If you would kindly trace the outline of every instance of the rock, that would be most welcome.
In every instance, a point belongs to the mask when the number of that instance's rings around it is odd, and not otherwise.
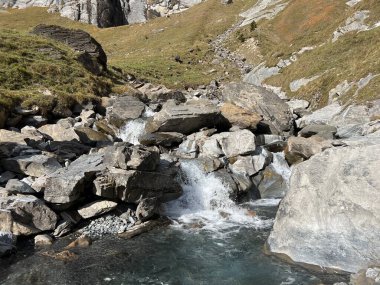
[[[15,178],[16,177],[15,173],[8,171],[6,171],[0,174],[0,185],[2,185],[6,183],[11,179]]]
[[[22,156],[5,159],[1,160],[1,164],[3,168],[9,171],[35,177],[39,177],[44,175],[49,174],[61,168],[61,166],[55,158],[44,155],[25,155],[27,156]]]
[[[271,163],[272,159],[272,154],[265,150],[266,149],[261,149],[261,153],[257,155],[249,156],[239,156],[232,160],[232,161],[229,165],[229,167],[232,172],[232,173],[237,174],[242,176],[246,176],[250,177],[254,175]]]
[[[39,116],[35,115],[33,116],[29,116],[23,117],[23,118],[20,123],[21,125],[28,126],[32,126],[37,128],[42,126],[48,123],[48,119],[42,116],[38,115]]]
[[[273,134],[281,134],[285,131],[289,131],[292,120],[292,116],[288,105],[274,93],[269,91],[264,88],[255,86],[247,83],[232,83],[225,85],[222,91],[222,96],[225,101],[231,103],[248,110],[255,114],[262,116],[264,120],[262,124],[268,125]]]
[[[38,131],[49,136],[50,137],[55,141],[80,141],[79,137],[72,127],[73,126],[61,124],[56,123],[58,124],[48,124],[38,128]]]
[[[0,231],[0,258],[3,257],[7,256],[15,252],[16,252],[16,247],[14,246],[16,238],[15,238],[11,232],[4,232]]]
[[[156,198],[144,198],[146,199],[142,199],[138,205],[136,211],[136,217],[141,221],[146,221],[150,218],[156,213],[158,206],[158,199]]]
[[[40,24],[33,29],[32,33],[38,35],[46,37],[63,43],[69,46],[74,50],[79,53],[77,60],[82,63],[85,68],[91,72],[97,75],[101,74],[107,70],[107,57],[103,49],[99,43],[86,32],[79,30],[68,29],[60,26],[52,25],[48,25]]]
[[[256,130],[257,126],[262,119],[262,117],[256,113],[253,113],[253,112],[237,106],[233,104],[229,103],[224,103],[221,108],[221,112],[224,117],[229,121],[231,125],[235,125],[240,127],[244,129],[248,128],[252,130]]]
[[[73,223],[69,221],[61,221],[56,228],[53,233],[53,236],[56,237],[61,237],[71,232],[73,225]]]
[[[213,127],[222,124],[222,118],[218,109],[211,101],[204,99],[200,99],[196,100],[190,100],[185,103],[177,105],[172,101],[165,103],[161,111],[157,113],[152,117],[148,119],[146,126],[146,131],[150,133],[159,132],[178,132],[184,134],[189,134],[198,131],[202,128],[207,127]]]
[[[380,284],[380,266],[371,266],[367,268],[359,270],[356,274],[352,274],[350,280],[350,285],[376,285]]]
[[[46,181],[44,187],[44,199],[51,203],[65,205],[69,205],[77,199],[78,199],[83,192],[88,181],[92,181],[92,179],[96,173],[105,169],[105,165],[103,165],[103,155],[99,154],[92,154],[90,155],[83,155],[73,162],[66,168],[62,168],[52,173],[46,177]]]
[[[212,157],[202,156],[195,159],[194,160],[198,165],[201,170],[206,173],[210,173],[215,171],[218,169],[222,168],[223,164],[222,163],[219,159]]]
[[[309,107],[310,103],[308,101],[304,100],[296,99],[291,99],[293,100],[286,101],[286,103],[289,107],[290,109],[294,111],[294,110],[307,109]]]
[[[118,129],[111,125],[105,120],[98,120],[100,121],[96,121],[94,124],[97,130],[113,137],[116,137],[118,132]]]
[[[97,201],[85,205],[79,208],[78,211],[79,215],[83,218],[86,219],[101,215],[105,213],[109,212],[115,209],[117,205],[117,203],[116,202],[108,201]]]
[[[29,235],[54,229],[57,221],[57,216],[52,210],[48,208],[42,200],[30,195],[13,195],[15,196],[0,197],[0,231],[5,231],[13,233],[15,235]]]
[[[48,143],[46,147],[47,152],[48,151],[53,152],[60,158],[60,157],[67,158],[71,159],[81,155],[89,152],[91,148],[78,142],[74,141],[53,141],[49,143]]]
[[[163,103],[169,100],[173,100],[177,103],[184,103],[186,100],[186,98],[182,92],[177,90],[173,90],[169,89],[164,86],[160,85],[156,86],[149,83],[148,83],[137,89],[141,92],[148,102],[155,103]]]
[[[236,201],[238,197],[238,195],[239,189],[237,184],[230,173],[225,169],[219,169],[212,173],[218,179],[229,189],[230,193],[229,195],[231,200]]]
[[[257,135],[255,139],[256,145],[259,146],[263,146],[268,150],[272,152],[281,152],[286,148],[287,142],[286,142],[284,137],[283,136],[275,135],[267,135],[263,134],[265,135]]]
[[[13,194],[33,194],[37,192],[34,189],[24,182],[17,179],[9,179],[7,183],[5,189],[9,192]]]
[[[166,225],[170,223],[167,219],[165,220],[157,219],[159,220],[150,220],[134,226],[129,229],[125,232],[118,235],[119,237],[128,239],[149,231],[159,226]]]
[[[53,244],[53,239],[50,235],[44,234],[43,235],[39,235],[35,236],[34,241],[35,246],[48,246]]]
[[[109,138],[104,134],[100,132],[94,130],[88,127],[80,127],[75,129],[76,134],[79,136],[81,142],[88,145],[92,145],[94,146],[99,142],[110,142]]]
[[[110,106],[106,108],[106,116],[109,123],[119,128],[123,126],[126,122],[130,120],[139,118],[143,113],[145,109],[145,104],[138,99],[134,97],[130,96],[121,96],[117,97],[112,97],[112,102]]]
[[[250,154],[254,152],[256,147],[255,142],[255,135],[248,130],[240,130],[233,132],[226,132],[214,135],[206,139],[201,147],[201,151],[203,155],[206,155],[218,157],[224,154],[224,155],[228,157],[232,157],[240,155],[246,155]]]
[[[191,135],[187,136],[185,140],[180,144],[176,153],[180,156],[183,157],[189,158],[193,158],[197,157],[199,150],[199,146],[204,143],[205,140],[214,133],[216,132],[216,129],[209,129],[211,130],[206,130],[191,134]]]
[[[4,129],[0,129],[0,145],[3,144],[25,145],[26,145],[25,139],[27,138],[32,139],[38,140],[40,138],[25,134],[23,134],[18,132],[10,131]]]
[[[68,245],[65,249],[67,249],[79,247],[83,248],[88,247],[92,244],[92,240],[89,236],[83,235],[82,235]]]
[[[274,153],[273,156],[273,163],[267,166],[264,170],[259,172],[259,174],[252,179],[260,193],[260,198],[265,199],[279,198],[283,198],[289,189],[288,185],[291,171],[282,153]]]
[[[156,145],[167,147],[171,147],[175,145],[179,145],[183,140],[185,137],[183,134],[175,132],[158,132],[156,133],[150,134],[146,134],[142,135],[139,139],[139,142],[143,145],[149,146]]]
[[[296,121],[298,129],[299,128],[303,128],[308,125],[317,124],[329,124],[331,120],[343,110],[343,108],[339,103],[335,102],[335,103],[329,105],[316,111],[309,115],[305,116],[301,118]]]
[[[337,131],[337,128],[333,126],[328,125],[314,124],[310,124],[312,125],[308,125],[302,129],[299,133],[300,136],[307,138],[315,135],[328,139],[333,139]]]
[[[285,155],[286,159],[289,164],[293,164],[301,162],[308,159],[312,156],[316,154],[321,152],[326,149],[332,147],[331,141],[327,141],[322,138],[318,137],[305,138],[301,137],[289,137],[287,146],[285,150]]]
[[[309,160],[294,166],[291,177],[289,191],[280,205],[275,221],[274,226],[267,243],[271,252],[288,256],[293,261],[325,268],[331,268],[351,272],[355,272],[372,264],[378,264],[380,260],[380,239],[378,238],[380,230],[380,205],[375,201],[380,201],[380,177],[378,173],[380,146],[380,138],[368,138],[358,144],[341,148],[332,148],[314,156]]]
[[[158,198],[162,202],[169,201],[178,198],[182,193],[182,187],[170,176],[154,172],[149,172],[132,170],[110,169],[110,171],[99,176],[95,179],[94,184],[95,185],[94,192],[96,195],[110,199],[119,199],[125,202],[138,204],[143,198]]]
[[[104,157],[104,162],[109,166],[123,169],[127,170],[134,169],[132,170],[150,171],[154,171],[157,167],[159,163],[160,159],[159,151],[156,147],[148,149],[146,147],[129,145],[128,143],[120,143],[113,146],[104,149],[105,156]]]

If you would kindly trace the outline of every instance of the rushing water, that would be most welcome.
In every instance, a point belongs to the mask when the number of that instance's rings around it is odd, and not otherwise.
[[[276,285],[286,285],[290,284],[301,285],[332,284],[336,281],[341,281],[342,277],[329,275],[325,276],[316,275],[296,266],[290,265],[264,254],[262,249],[270,231],[279,199],[260,200],[237,206],[229,198],[229,189],[212,174],[203,173],[195,162],[186,162],[181,165],[183,174],[182,183],[184,194],[181,198],[165,205],[162,210],[174,220],[173,225],[155,230],[129,240],[125,240],[110,236],[96,241],[88,248],[71,250],[78,255],[76,259],[64,262],[47,257],[41,253],[48,249],[35,250],[29,246],[19,253],[16,257],[0,260],[0,284],[184,284],[194,285],[198,284],[217,285],[231,284]],[[69,241],[63,238],[54,244],[52,250],[62,251]]]
[[[146,119],[153,116],[154,112],[148,107],[146,107],[146,108],[141,118],[140,118],[133,120],[128,121],[125,125],[121,127],[119,132],[119,136],[124,142],[128,142],[133,144],[135,145],[139,144],[139,138],[146,133],[145,132]]]

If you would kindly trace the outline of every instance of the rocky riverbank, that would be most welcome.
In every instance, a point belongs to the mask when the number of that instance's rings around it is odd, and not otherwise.
[[[36,245],[49,245],[56,239],[71,234],[85,234],[63,251],[48,257],[70,259],[72,247],[90,245],[91,239],[111,234],[129,238],[166,223],[165,215],[165,203],[181,198],[184,191],[182,181],[188,179],[185,168],[196,168],[207,175],[212,173],[213,183],[222,185],[228,195],[224,196],[205,197],[221,220],[227,220],[234,214],[219,205],[221,197],[237,204],[265,198],[283,199],[267,243],[270,252],[289,258],[294,262],[335,271],[357,272],[362,268],[378,264],[380,260],[378,236],[380,232],[379,199],[380,180],[377,174],[380,162],[380,100],[361,105],[341,105],[337,102],[313,112],[308,101],[281,99],[274,93],[263,88],[241,82],[220,84],[215,81],[198,89],[172,90],[165,87],[142,82],[130,77],[127,92],[103,97],[99,101],[73,105],[58,114],[43,114],[39,108],[24,109],[19,106],[2,118],[5,128],[0,131],[0,256],[8,256],[16,251],[18,237],[34,238]],[[97,67],[99,54],[82,53]],[[257,213],[242,208],[247,219],[254,219]],[[93,73],[106,71],[106,62],[102,61],[103,66]],[[203,228],[202,223],[190,226]],[[76,32],[79,37],[89,35]]]

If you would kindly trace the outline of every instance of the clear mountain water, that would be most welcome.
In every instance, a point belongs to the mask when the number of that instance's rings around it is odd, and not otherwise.
[[[182,183],[184,194],[180,199],[166,204],[161,211],[173,219],[172,226],[160,228],[129,240],[125,240],[110,236],[96,241],[88,248],[71,250],[77,254],[77,259],[65,262],[46,257],[41,253],[50,249],[34,250],[31,246],[27,247],[15,257],[0,261],[0,283],[5,284],[190,284],[213,284],[217,285],[232,284],[276,285],[299,284],[309,285],[320,284],[332,284],[336,281],[345,279],[345,276],[321,275],[309,272],[299,267],[287,264],[263,253],[263,247],[270,231],[279,200],[261,200],[238,206],[229,199],[229,189],[212,174],[204,174],[195,162],[184,162],[181,167],[183,172]],[[70,242],[64,239],[54,243],[53,250],[60,251]]]

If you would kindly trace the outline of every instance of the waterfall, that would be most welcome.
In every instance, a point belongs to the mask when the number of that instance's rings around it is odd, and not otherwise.
[[[275,171],[280,175],[281,175],[284,180],[286,183],[287,188],[289,187],[289,183],[291,174],[291,169],[288,164],[286,160],[285,161],[285,156],[284,152],[279,152],[277,153],[273,153],[273,159],[272,166]]]
[[[134,120],[128,121],[125,125],[120,128],[119,133],[119,138],[126,142],[133,143],[131,144],[138,145],[139,143],[139,138],[146,133],[145,132],[146,119],[153,116],[156,113],[153,111],[148,107],[146,107],[144,112],[142,115],[142,117]]]
[[[217,231],[238,226],[248,226],[252,228],[258,228],[269,227],[273,224],[271,219],[262,219],[256,216],[254,211],[237,206],[230,198],[230,194],[231,190],[225,185],[212,173],[206,173],[202,171],[196,161],[182,161],[181,166],[182,175],[181,182],[184,194],[178,199],[165,204],[164,209],[164,214],[179,222],[179,225],[189,225],[192,227]]]

